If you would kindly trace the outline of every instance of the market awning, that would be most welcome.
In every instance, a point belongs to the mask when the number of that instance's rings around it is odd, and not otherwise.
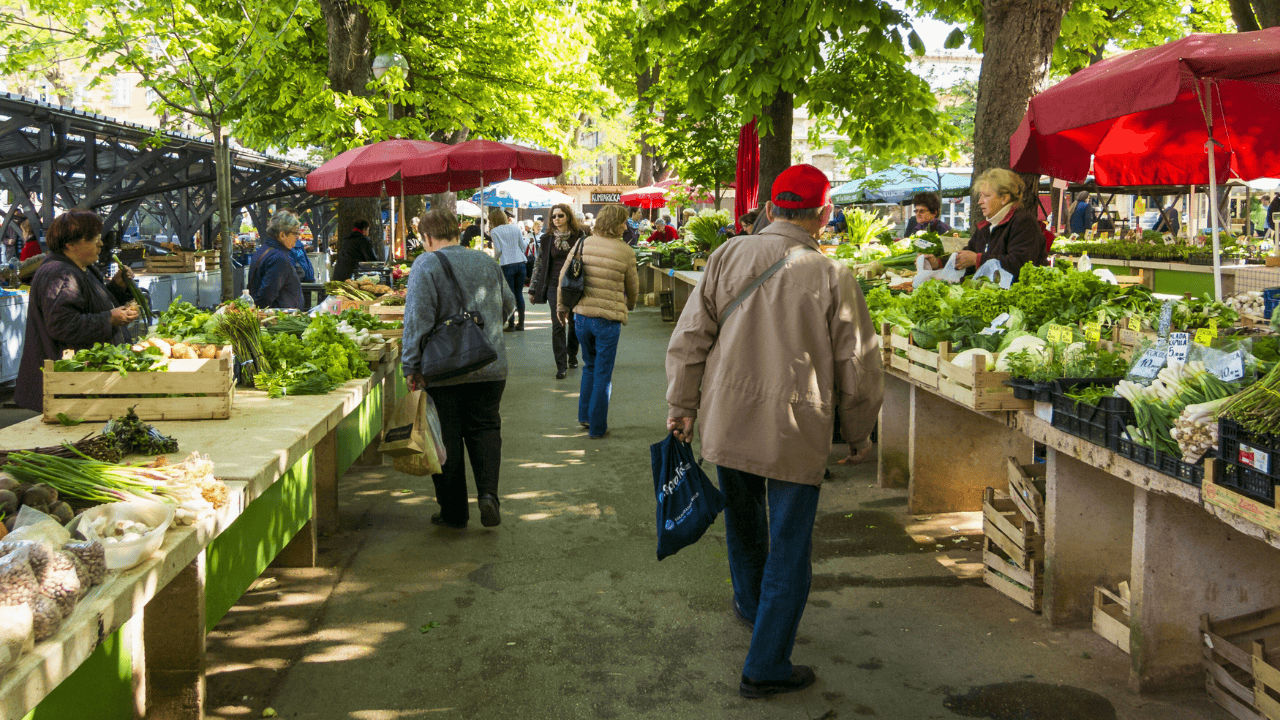
[[[936,192],[945,197],[957,197],[967,195],[969,191],[971,172],[968,168],[929,169],[906,165],[901,165],[844,184],[832,191],[832,201],[837,204],[864,203],[896,204],[909,200],[919,192]]]

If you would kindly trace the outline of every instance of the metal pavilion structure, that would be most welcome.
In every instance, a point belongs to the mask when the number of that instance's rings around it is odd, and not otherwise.
[[[191,135],[164,131],[2,92],[0,96],[0,189],[8,192],[11,206],[0,222],[0,234],[8,230],[20,209],[39,237],[58,212],[72,207],[98,211],[105,221],[104,232],[115,230],[118,235],[136,221],[149,216],[189,246],[198,231],[207,245],[217,237],[213,143]],[[305,193],[305,176],[313,167],[278,157],[235,151],[231,153],[232,208],[245,209],[261,234],[275,207],[289,206],[297,210],[323,247],[335,218],[331,200]]]

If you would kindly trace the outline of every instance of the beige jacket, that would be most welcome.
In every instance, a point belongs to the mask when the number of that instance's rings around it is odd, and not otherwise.
[[[573,309],[576,314],[613,320],[626,324],[629,311],[635,308],[638,295],[638,278],[635,254],[631,247],[619,239],[609,238],[593,235],[586,238],[583,248],[583,262],[585,269],[585,295]],[[557,287],[561,286],[572,260],[572,254],[566,262],[557,281]],[[569,310],[563,303],[563,293],[557,293],[558,311],[563,313]]]
[[[778,480],[820,486],[832,444],[834,413],[839,408],[843,436],[860,449],[866,446],[879,412],[883,393],[879,341],[860,289],[848,269],[819,253],[816,241],[802,228],[789,222],[774,222],[757,235],[732,238],[710,256],[704,277],[691,294],[670,341],[666,359],[670,417],[697,417],[701,411],[701,456],[716,464]],[[774,263],[803,244],[814,249],[791,261],[752,293],[721,328],[716,321],[741,291]]]

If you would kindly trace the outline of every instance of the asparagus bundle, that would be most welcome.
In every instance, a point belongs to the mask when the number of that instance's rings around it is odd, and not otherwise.
[[[153,319],[153,313],[150,305],[146,297],[129,274],[125,272],[123,277],[127,287],[138,306],[146,324],[150,325]],[[112,257],[122,271],[127,267],[124,263],[123,264],[115,253]]]
[[[1277,365],[1264,377],[1237,395],[1221,409],[1220,415],[1236,422],[1245,429],[1254,433],[1280,435],[1280,365]]]
[[[234,305],[229,305],[222,314],[218,315],[218,331],[229,339],[238,362],[243,365],[252,364],[252,367],[246,367],[242,376],[248,379],[246,383],[252,387],[253,379],[258,373],[271,373],[271,367],[263,352],[261,341],[262,326],[258,314],[252,310],[240,308]]]

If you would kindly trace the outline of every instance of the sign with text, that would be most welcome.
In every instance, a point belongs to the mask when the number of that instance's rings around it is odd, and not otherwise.
[[[621,203],[621,192],[592,192],[590,195],[590,202],[594,204]]]

